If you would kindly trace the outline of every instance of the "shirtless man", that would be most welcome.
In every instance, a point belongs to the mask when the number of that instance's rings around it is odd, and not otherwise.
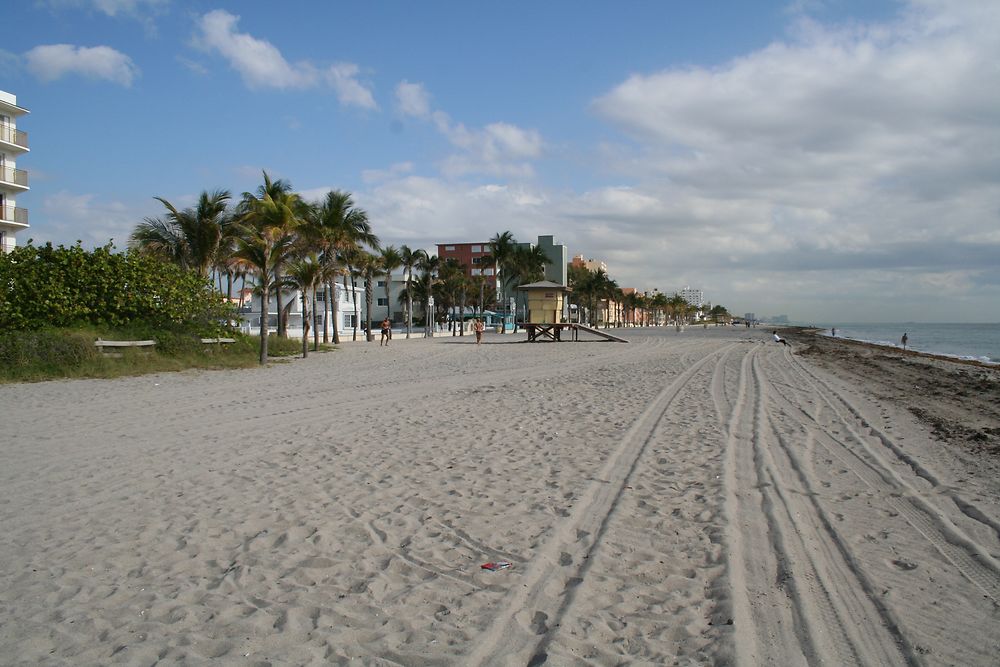
[[[388,346],[389,342],[391,339],[391,323],[389,318],[385,318],[381,324],[381,335],[380,346],[384,345]]]

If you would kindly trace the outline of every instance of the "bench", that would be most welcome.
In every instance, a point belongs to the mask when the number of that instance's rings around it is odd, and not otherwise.
[[[202,338],[201,341],[204,344],[227,344],[234,343],[237,341],[232,338]]]
[[[152,340],[130,341],[108,340],[98,339],[94,344],[99,351],[110,356],[121,356],[121,352],[109,351],[108,348],[116,349],[117,348],[141,348],[152,347],[156,345],[156,341]]]

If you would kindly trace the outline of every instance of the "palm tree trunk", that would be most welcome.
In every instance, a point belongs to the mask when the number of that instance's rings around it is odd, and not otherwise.
[[[260,352],[259,361],[260,365],[265,365],[267,360],[268,327],[267,324],[269,305],[269,292],[266,277],[266,273],[262,272],[263,276],[261,290],[261,308],[260,331]]]
[[[317,289],[314,286],[312,296],[312,319],[313,337],[314,341],[313,350],[318,352],[319,338],[319,333],[317,327]],[[324,325],[324,336],[325,338],[326,330]],[[325,305],[324,307],[324,317],[325,315]]]
[[[373,287],[371,276],[365,276],[365,302],[366,308],[365,315],[366,323],[365,321],[366,341],[369,342],[373,342],[373,336],[371,328],[372,305],[373,297],[372,287]]]
[[[308,357],[308,330],[309,326],[308,321],[308,295],[306,290],[302,290],[301,296],[302,306],[302,344],[303,358]]]
[[[331,315],[332,320],[331,324],[333,340],[334,344],[340,344],[339,325],[339,300],[336,293],[336,285],[334,281],[328,282],[328,289],[331,301],[330,303]]]
[[[353,297],[354,315],[353,341],[357,341],[360,316],[360,312],[358,311],[357,288],[356,280],[352,275],[351,279],[352,293]],[[345,287],[346,285],[346,276],[345,278]]]
[[[407,272],[406,284],[407,294],[407,321],[406,338],[409,339],[410,337],[412,325],[412,288],[411,284],[412,274],[412,270],[408,269]]]
[[[274,282],[278,287],[276,293],[277,319],[277,334],[279,338],[285,338],[287,333],[283,325],[283,303],[282,290],[280,286],[281,282],[280,269],[276,266],[274,270]]]

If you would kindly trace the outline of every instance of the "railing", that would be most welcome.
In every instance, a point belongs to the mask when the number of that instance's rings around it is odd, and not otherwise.
[[[28,171],[4,166],[0,168],[0,181],[9,183],[24,187],[28,187]]]
[[[28,148],[28,134],[15,128],[4,125],[0,125],[0,141],[19,146],[26,149]]]
[[[0,220],[27,225],[28,223],[28,210],[22,207],[2,206],[0,209]]]

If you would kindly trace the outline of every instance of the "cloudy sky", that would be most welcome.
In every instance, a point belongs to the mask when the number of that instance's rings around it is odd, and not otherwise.
[[[349,190],[366,210],[383,242],[433,249],[441,241],[481,241],[507,229],[524,242],[551,233],[573,253],[604,260],[618,285],[672,292],[690,284],[736,313],[783,314],[803,322],[1000,321],[1000,3],[993,0],[839,0],[675,2],[272,2],[189,0],[27,0],[4,7],[5,41],[0,49],[0,86],[31,112],[18,126],[29,133],[31,152],[17,161],[30,174],[31,191],[16,201],[30,210],[30,236],[41,242],[123,245],[136,222],[163,210],[154,195],[188,206],[203,189],[254,190],[264,169],[312,199],[333,188]]]

